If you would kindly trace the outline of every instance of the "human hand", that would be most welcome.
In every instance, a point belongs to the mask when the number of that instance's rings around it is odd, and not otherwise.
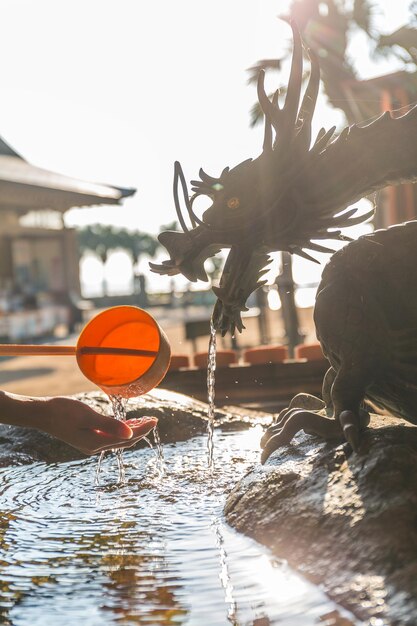
[[[76,448],[85,454],[90,455],[114,448],[126,448],[134,446],[137,442],[148,434],[156,425],[158,421],[156,417],[146,417],[122,421],[100,414],[82,401],[65,397],[52,397],[37,403],[32,403],[32,408],[35,412],[33,426],[42,430]]]

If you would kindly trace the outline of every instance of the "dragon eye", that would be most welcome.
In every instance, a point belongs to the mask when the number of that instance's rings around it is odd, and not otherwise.
[[[219,191],[223,190],[223,185],[219,183],[216,183],[212,185],[212,187],[215,191]]]
[[[231,209],[235,209],[239,208],[240,204],[240,202],[238,198],[236,197],[231,197],[227,202],[227,207]]]

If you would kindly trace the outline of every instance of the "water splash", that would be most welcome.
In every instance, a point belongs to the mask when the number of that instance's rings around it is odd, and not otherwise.
[[[215,381],[216,359],[216,329],[212,319],[210,325],[210,336],[208,354],[207,383],[208,411],[208,422],[207,426],[208,440],[207,444],[208,454],[208,467],[213,470],[214,466],[214,450],[213,437],[214,427],[215,405]]]
[[[127,399],[116,395],[108,395],[111,403],[114,418],[121,421],[125,421],[127,414],[126,408],[127,404]],[[118,469],[118,475],[117,486],[123,486],[126,482],[125,469],[123,459],[123,449],[119,448],[112,451],[115,453]],[[99,456],[96,469],[95,480],[95,486],[99,486],[100,482],[99,481],[103,458],[104,458],[106,451],[102,451]]]
[[[156,425],[153,430],[154,442],[153,444],[147,436],[142,438],[153,451],[155,454],[157,471],[160,478],[165,474],[165,464],[162,446],[160,437],[159,432]]]
[[[103,460],[105,455],[105,451],[102,451],[99,456],[96,467],[95,478],[95,485],[97,488],[100,484],[99,480],[101,471],[102,463]]]
[[[109,398],[111,402],[113,411],[113,415],[115,419],[122,421],[126,421],[127,414],[126,409],[127,403],[127,399],[116,395],[110,395]],[[122,486],[126,483],[125,474],[125,469],[123,459],[123,449],[119,448],[120,449],[114,449],[118,467],[118,475],[117,486]]]
[[[154,440],[157,458],[157,462],[158,470],[161,476],[165,474],[165,463],[163,454],[163,450],[159,433],[158,427],[156,425],[153,430]]]

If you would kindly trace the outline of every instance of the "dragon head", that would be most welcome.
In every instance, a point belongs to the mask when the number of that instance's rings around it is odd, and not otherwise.
[[[264,86],[264,71],[260,71],[258,81],[258,99],[265,117],[263,149],[258,158],[246,160],[231,169],[225,168],[218,178],[210,176],[200,169],[200,180],[191,181],[193,194],[189,197],[186,183],[180,164],[175,162],[174,185],[174,202],[183,233],[166,231],[159,235],[159,242],[167,248],[170,258],[159,265],[149,264],[155,273],[173,275],[181,273],[191,281],[208,280],[204,267],[205,260],[224,248],[230,249],[218,287],[212,287],[218,299],[213,314],[214,326],[224,334],[228,331],[242,330],[241,313],[250,294],[264,283],[261,279],[270,261],[269,252],[286,251],[316,261],[307,251],[328,252],[332,250],[320,244],[320,240],[349,240],[341,231],[345,228],[362,222],[373,216],[373,210],[357,216],[357,209],[348,208],[350,204],[387,184],[416,179],[417,173],[417,141],[410,141],[410,132],[417,133],[417,108],[395,120],[387,112],[369,125],[348,127],[334,140],[335,126],[329,130],[322,129],[312,143],[312,123],[320,82],[320,70],[317,57],[309,50],[310,72],[308,83],[301,100],[303,73],[303,48],[300,35],[295,25],[291,24],[294,44],[288,88],[283,106],[278,105],[278,92],[270,99],[266,94]],[[199,220],[193,208],[194,200],[201,195],[209,197],[212,203]],[[181,211],[179,192],[180,183],[192,229],[188,228]]]

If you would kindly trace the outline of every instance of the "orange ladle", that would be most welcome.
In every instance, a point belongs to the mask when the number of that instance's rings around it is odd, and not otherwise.
[[[109,395],[116,395],[126,398],[139,396],[153,389],[163,378],[169,366],[170,358],[170,347],[166,335],[151,315],[138,307],[130,306],[118,306],[103,311],[95,316],[86,324],[79,337],[76,346],[5,344],[0,344],[0,356],[44,355],[49,356],[76,356],[78,366],[84,375]]]

